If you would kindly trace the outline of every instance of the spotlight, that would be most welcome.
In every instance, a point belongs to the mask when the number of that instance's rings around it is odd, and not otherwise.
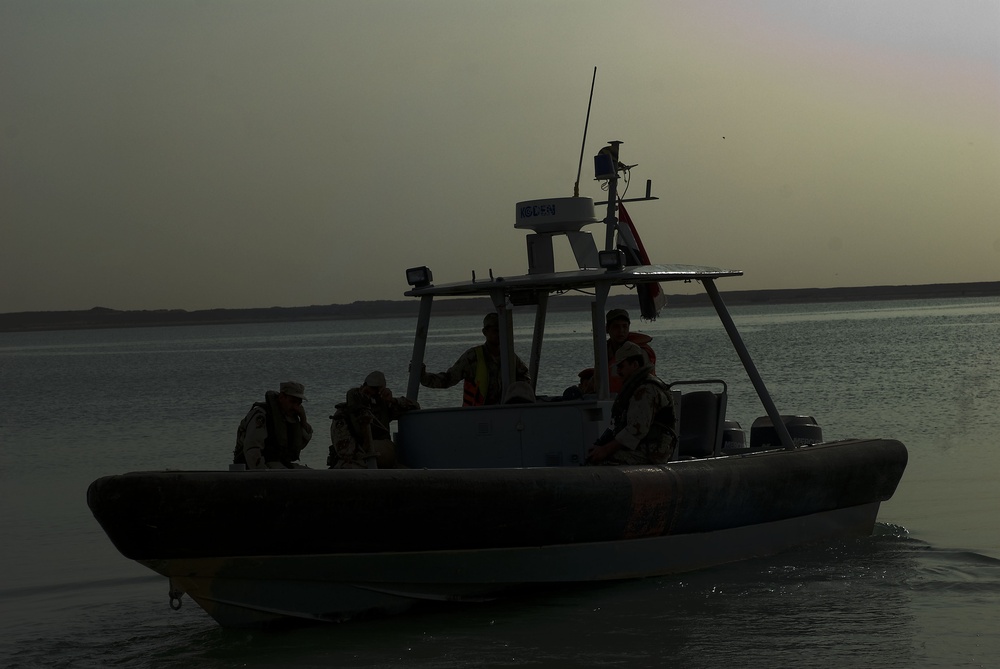
[[[406,269],[406,277],[408,284],[415,288],[424,287],[430,285],[433,280],[432,272],[428,267],[424,266]]]
[[[624,254],[618,249],[606,250],[599,251],[598,256],[599,266],[607,270],[620,270],[624,265]]]

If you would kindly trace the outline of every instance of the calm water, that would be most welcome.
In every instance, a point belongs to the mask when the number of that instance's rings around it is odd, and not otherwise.
[[[781,411],[816,415],[827,438],[895,436],[909,446],[910,464],[894,499],[883,505],[875,536],[671,578],[541,593],[525,599],[383,620],[270,633],[223,630],[188,599],[177,613],[168,608],[167,581],[121,557],[85,507],[85,487],[97,476],[142,469],[227,467],[238,422],[253,401],[286,377],[305,382],[316,436],[303,461],[318,468],[325,462],[330,408],[371,369],[383,369],[392,387],[402,393],[411,347],[411,320],[0,334],[0,630],[0,667],[273,667],[659,666],[706,667],[1000,667],[1000,300],[940,300],[733,309],[735,318]],[[731,381],[729,415],[747,427],[763,412],[713,316],[702,310],[678,310],[641,330],[653,335],[661,375],[667,379],[721,377]],[[539,391],[559,394],[587,364],[587,334],[563,315],[551,320]],[[428,350],[429,367],[443,369],[480,337],[478,319],[454,317],[435,327]],[[423,406],[458,405],[460,388],[421,393]]]

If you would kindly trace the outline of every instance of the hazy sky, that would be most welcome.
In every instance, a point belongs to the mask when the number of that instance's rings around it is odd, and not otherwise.
[[[427,264],[439,282],[526,271],[524,232],[513,228],[516,201],[572,195],[593,67],[599,67],[580,193],[601,200],[590,158],[610,139],[624,140],[622,161],[635,164],[632,196],[651,178],[658,200],[629,208],[654,261],[696,263],[742,269],[746,276],[719,283],[723,290],[1000,280],[1000,4],[995,0],[860,0],[523,1],[72,0],[0,0],[0,312],[105,308],[130,309],[292,306],[403,298],[405,267]]]

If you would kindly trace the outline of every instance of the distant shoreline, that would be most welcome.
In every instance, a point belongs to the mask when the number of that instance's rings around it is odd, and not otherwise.
[[[0,314],[0,332],[34,332],[59,330],[258,323],[417,317],[419,300],[359,301],[346,304],[241,309],[179,310],[117,310],[100,307],[79,311],[24,312]],[[812,288],[722,292],[723,300],[730,306],[791,304],[1000,296],[1000,281],[990,282],[837,288]],[[490,302],[484,298],[470,299],[440,299],[435,302],[435,314],[478,314],[490,310]],[[585,296],[561,296],[550,301],[550,309],[562,311],[588,310],[590,298]],[[691,295],[668,295],[668,306],[674,308],[710,306],[706,294]],[[637,309],[635,295],[609,297],[608,305]]]

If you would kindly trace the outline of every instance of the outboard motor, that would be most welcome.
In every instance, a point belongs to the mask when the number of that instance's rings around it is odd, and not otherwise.
[[[732,420],[725,420],[723,424],[723,432],[722,449],[723,453],[731,452],[746,448],[746,435],[739,422]]]
[[[823,441],[822,430],[813,417],[801,415],[782,415],[781,418],[795,445],[800,446],[818,443]],[[781,442],[769,416],[761,416],[754,420],[750,433],[750,449],[773,448],[782,448]]]

